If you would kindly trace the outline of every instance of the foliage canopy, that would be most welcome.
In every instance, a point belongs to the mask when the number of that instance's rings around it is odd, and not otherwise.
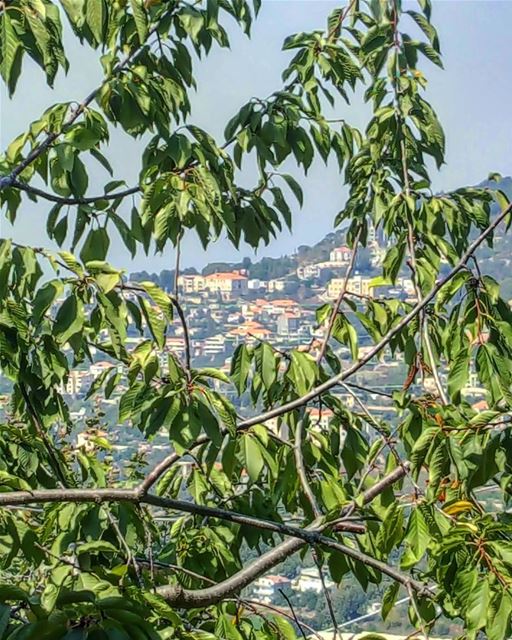
[[[248,101],[227,123],[222,141],[190,122],[190,92],[194,87],[194,65],[214,47],[227,47],[230,28],[250,29],[260,5],[242,0],[61,0],[5,0],[0,3],[0,72],[12,99],[28,56],[40,67],[49,85],[69,67],[62,38],[64,20],[78,40],[97,51],[104,79],[83,101],[53,104],[6,148],[0,159],[0,205],[7,220],[14,221],[32,201],[47,201],[47,234],[62,250],[52,251],[3,239],[0,245],[0,367],[13,384],[8,411],[0,427],[0,637],[12,639],[295,638],[291,621],[245,602],[239,591],[292,554],[311,548],[336,582],[349,573],[363,586],[388,580],[382,615],[392,610],[401,585],[410,597],[409,614],[413,626],[427,635],[440,614],[460,621],[467,639],[483,633],[492,640],[509,638],[512,603],[512,524],[509,516],[511,440],[512,313],[495,280],[481,273],[475,253],[501,223],[510,224],[510,205],[503,192],[471,187],[435,195],[431,190],[430,170],[443,164],[445,142],[442,127],[426,97],[422,63],[442,64],[429,0],[419,0],[417,10],[403,10],[400,0],[352,2],[330,13],[325,28],[289,36],[283,44],[291,57],[281,85],[270,97]],[[276,353],[268,343],[237,348],[229,378],[220,370],[196,369],[188,354],[182,363],[166,347],[166,333],[173,322],[187,323],[180,301],[151,282],[127,284],[122,270],[108,263],[109,247],[120,238],[132,255],[177,246],[184,233],[196,232],[205,248],[221,236],[257,247],[291,224],[293,201],[302,202],[301,184],[280,169],[290,158],[306,173],[315,157],[338,164],[350,194],[335,223],[346,225],[354,253],[365,244],[370,221],[391,240],[383,265],[382,281],[393,282],[407,264],[415,286],[416,302],[348,296],[345,286],[336,303],[318,309],[318,322],[325,327],[325,341],[314,350]],[[71,421],[62,389],[74,369],[100,352],[113,364],[93,382],[89,395],[118,396],[119,421],[139,430],[148,442],[163,427],[169,435],[169,455],[153,469],[134,459],[127,477],[117,477],[109,461],[107,440],[98,437],[93,452],[70,446]],[[350,410],[335,391],[380,354],[404,359],[410,370],[403,391],[394,394],[396,421],[375,420],[361,403]],[[129,186],[111,170],[108,154],[109,133],[115,125],[134,138],[150,132],[136,186]],[[351,127],[348,97],[353,92],[372,107],[365,131]],[[461,393],[473,371],[486,393],[488,409],[478,413]],[[328,432],[316,431],[304,408],[316,402],[336,414]],[[230,398],[247,392],[260,414],[242,419]],[[374,345],[361,356],[349,312],[357,316]],[[239,169],[255,159],[259,177],[253,189],[239,185]],[[91,162],[102,165],[107,180],[101,189],[88,184]],[[277,437],[265,423],[271,417],[286,425],[289,439]],[[493,512],[483,507],[479,493],[492,490],[497,498]],[[260,558],[243,566],[244,549],[267,548]],[[349,346],[353,361],[341,362],[334,345]],[[184,478],[178,462],[192,455],[196,464]],[[436,393],[428,393],[421,383],[428,376],[435,381]],[[133,348],[126,335],[135,330],[144,338]],[[155,510],[174,517],[156,521]]]

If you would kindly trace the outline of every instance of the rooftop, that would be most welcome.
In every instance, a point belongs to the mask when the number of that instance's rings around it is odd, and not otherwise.
[[[247,277],[237,272],[217,272],[204,277],[207,280],[247,280]]]

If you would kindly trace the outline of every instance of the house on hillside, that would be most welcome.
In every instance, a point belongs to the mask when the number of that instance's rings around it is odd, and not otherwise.
[[[205,287],[205,280],[203,276],[199,275],[180,275],[178,278],[178,286],[184,294],[197,293],[204,291]]]
[[[303,593],[308,591],[312,591],[319,594],[323,592],[323,586],[318,569],[315,565],[314,567],[302,568],[298,576],[292,583],[292,588],[296,591]],[[326,575],[324,575],[324,584],[327,589],[334,587],[334,582]]]
[[[350,262],[352,255],[352,249],[346,246],[342,246],[334,249],[330,252],[330,260],[331,262],[343,265],[347,264]]]
[[[300,320],[301,316],[297,313],[286,311],[279,315],[277,319],[277,331],[278,335],[293,335],[297,334],[300,328]]]
[[[204,283],[205,289],[212,293],[220,293],[225,298],[237,297],[240,296],[247,295],[248,291],[248,277],[236,271],[232,272],[224,272],[214,273],[204,277]]]
[[[371,285],[371,278],[360,276],[362,275],[356,275],[348,279],[347,291],[356,295],[363,296],[373,296],[373,288]],[[326,292],[329,299],[336,300],[345,286],[345,278],[333,278],[328,283]]]

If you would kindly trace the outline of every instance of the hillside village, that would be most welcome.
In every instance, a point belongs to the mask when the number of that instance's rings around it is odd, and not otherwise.
[[[177,277],[178,295],[186,316],[194,367],[215,366],[229,373],[233,352],[240,343],[255,344],[268,340],[277,351],[305,348],[313,354],[323,335],[323,329],[317,321],[317,308],[335,300],[344,284],[346,274],[352,259],[352,251],[346,244],[344,233],[339,231],[330,235],[313,247],[300,247],[296,255],[278,259],[264,259],[252,267],[249,259],[240,265],[220,265],[224,270],[211,270],[211,264],[200,273],[185,271]],[[366,249],[359,252],[348,281],[347,298],[358,306],[366,298],[392,298],[414,303],[413,283],[404,268],[393,285],[375,286],[388,245],[382,236],[370,227]],[[354,380],[358,385],[371,387],[376,393],[363,394],[363,398],[376,413],[385,416],[393,410],[389,395],[393,390],[402,388],[408,370],[401,360],[384,358],[361,371]],[[107,357],[96,352],[94,362],[86,362],[74,369],[62,390],[71,405],[73,418],[78,424],[86,418],[88,411],[82,400],[95,379],[113,366]],[[185,344],[181,323],[175,322],[168,327],[165,350],[160,353],[161,364],[165,367],[168,351],[180,359],[184,358]],[[493,260],[482,261],[488,273],[499,270],[510,262],[507,243],[504,238],[498,238]],[[114,439],[123,457],[138,444],[137,434],[114,427]],[[124,387],[121,383],[110,398],[98,401],[109,425],[115,425],[117,400]],[[346,314],[357,328],[359,356],[363,355],[373,343],[349,308]],[[172,291],[175,278],[167,276],[167,288],[157,274],[131,273],[131,281],[152,280]],[[288,271],[277,278],[252,277],[254,271],[260,274],[266,260],[272,260],[271,270],[266,265],[263,271],[280,271],[283,263]],[[484,400],[473,372],[465,393],[476,402]],[[6,400],[7,381],[0,376],[0,411]],[[133,329],[128,335],[128,346],[135,347],[143,338]],[[349,357],[349,347],[339,344],[334,348],[342,358]],[[339,391],[348,406],[353,406],[355,400],[350,393]],[[245,412],[250,410],[243,399],[231,398]],[[158,456],[159,443],[151,445],[151,454]],[[324,423],[330,416],[325,408],[319,419]],[[126,297],[137,295],[127,292]]]

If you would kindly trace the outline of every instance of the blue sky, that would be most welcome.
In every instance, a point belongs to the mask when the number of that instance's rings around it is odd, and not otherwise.
[[[433,21],[439,30],[445,70],[441,71],[426,62],[422,67],[429,81],[427,97],[437,110],[447,135],[447,164],[433,180],[437,190],[480,182],[491,170],[512,175],[512,57],[509,50],[512,0],[440,0],[434,2]],[[326,15],[339,3],[316,0],[264,0],[251,40],[233,30],[231,50],[216,51],[195,68],[199,91],[193,97],[193,121],[220,137],[225,122],[252,96],[265,96],[280,87],[280,72],[286,65],[290,55],[280,50],[283,39],[290,33],[324,27]],[[248,254],[254,259],[267,255],[277,256],[292,252],[298,245],[315,243],[332,230],[334,217],[343,205],[345,195],[341,177],[334,166],[326,168],[321,161],[313,165],[307,178],[301,180],[306,194],[303,210],[295,209],[293,233],[284,233],[267,247],[261,247],[256,256],[250,248],[242,248],[239,254],[227,241],[219,240],[204,254],[192,233],[185,239],[182,264],[201,267],[209,261],[233,260]],[[69,75],[58,79],[55,93],[49,91],[40,72],[26,63],[22,80],[13,102],[0,94],[1,119],[0,140],[2,148],[46,107],[60,100],[79,99],[98,83],[100,66],[94,55],[74,43],[69,52],[72,65]],[[25,202],[14,229],[2,219],[2,236],[12,236],[21,241],[40,245],[44,236],[44,226],[48,206]],[[127,140],[123,134],[115,132],[108,152],[118,175],[133,184],[139,171],[138,152],[143,145]],[[171,267],[174,261],[173,249],[167,249],[164,256],[138,255],[132,264],[116,235],[111,247],[110,259],[113,264],[131,269],[158,270]],[[364,125],[366,113],[356,100],[352,106],[341,106],[339,116],[358,126]],[[289,166],[298,178],[301,174]]]

